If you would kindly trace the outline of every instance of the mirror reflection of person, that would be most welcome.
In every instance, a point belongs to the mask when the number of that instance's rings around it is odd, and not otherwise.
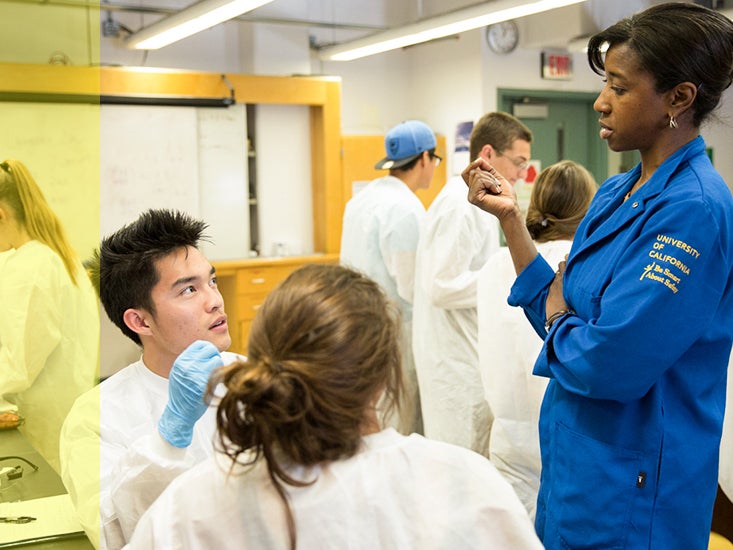
[[[693,3],[674,2],[655,5],[590,37],[588,61],[605,83],[593,107],[600,113],[600,136],[613,151],[639,150],[642,162],[628,172],[612,176],[601,186],[576,233],[567,261],[551,267],[538,253],[521,216],[512,188],[485,162],[477,161],[464,170],[470,201],[500,218],[517,276],[508,300],[521,307],[544,342],[533,372],[549,379],[539,418],[542,469],[535,526],[547,549],[586,548],[707,549],[716,490],[728,361],[733,339],[733,200],[730,189],[710,161],[699,128],[717,106],[733,75],[733,22],[723,14]]]
[[[439,548],[454,549],[497,548],[517,550],[542,548],[530,521],[512,489],[486,458],[461,447],[424,438],[416,433],[406,437],[384,424],[378,413],[378,403],[398,404],[403,389],[399,312],[377,283],[362,274],[341,266],[311,264],[297,270],[270,293],[254,318],[250,333],[247,359],[216,370],[209,387],[222,383],[227,389],[217,408],[218,453],[177,478],[141,519],[130,542],[129,549],[174,548],[218,549],[263,548],[320,549]]]
[[[14,407],[24,420],[19,429],[30,444],[58,473],[59,469],[59,433],[63,421],[76,398],[95,385],[98,376],[99,318],[96,294],[78,257],[69,242],[62,224],[47,202],[42,191],[25,165],[16,159],[0,163],[0,326],[0,396]]]

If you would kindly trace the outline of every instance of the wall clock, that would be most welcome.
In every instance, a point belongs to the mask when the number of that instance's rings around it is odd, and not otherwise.
[[[486,31],[486,39],[489,46],[494,53],[505,54],[512,52],[517,47],[519,39],[519,30],[517,24],[512,20],[508,20],[487,26]]]

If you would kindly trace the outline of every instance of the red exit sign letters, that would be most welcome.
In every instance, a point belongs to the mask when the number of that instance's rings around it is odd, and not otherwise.
[[[569,80],[573,78],[573,59],[572,54],[564,51],[558,51],[546,50],[541,53],[542,79]]]

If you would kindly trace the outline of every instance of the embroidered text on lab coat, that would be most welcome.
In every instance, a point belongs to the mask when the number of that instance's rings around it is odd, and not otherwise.
[[[694,259],[698,258],[700,254],[698,250],[685,242],[659,233],[648,254],[652,258],[657,260],[645,266],[639,280],[649,279],[660,283],[667,287],[675,294],[679,291],[678,286],[683,276],[688,276],[690,273],[690,267],[674,255],[669,254],[664,251],[665,245],[670,245],[679,249],[689,254]],[[676,268],[672,271],[670,267]]]

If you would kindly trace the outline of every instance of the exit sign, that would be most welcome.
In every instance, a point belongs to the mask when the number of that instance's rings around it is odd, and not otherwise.
[[[560,51],[544,50],[541,54],[542,79],[567,80],[572,79],[573,75],[572,55],[568,52],[564,51]]]

